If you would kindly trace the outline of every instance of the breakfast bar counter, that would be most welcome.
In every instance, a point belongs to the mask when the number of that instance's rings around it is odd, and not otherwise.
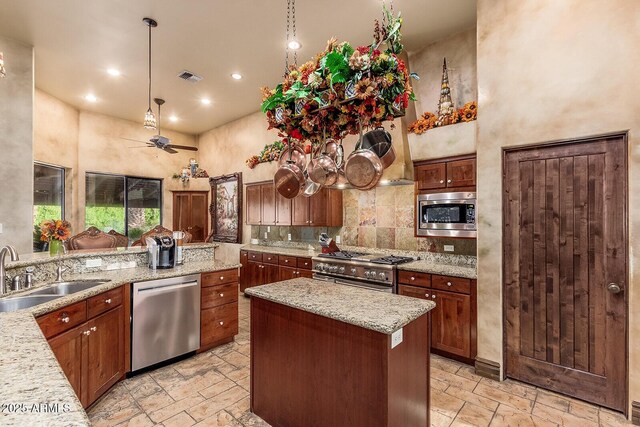
[[[273,426],[325,425],[425,427],[429,425],[429,313],[435,306],[435,302],[303,278],[299,278],[246,289],[251,298],[251,411]]]

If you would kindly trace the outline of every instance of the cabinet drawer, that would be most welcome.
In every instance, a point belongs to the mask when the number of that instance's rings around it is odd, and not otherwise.
[[[236,302],[238,297],[237,284],[234,282],[210,287],[202,288],[201,307],[202,310],[219,306],[232,302]]]
[[[119,287],[106,292],[105,292],[90,298],[87,301],[87,318],[91,319],[96,316],[122,304],[123,298],[123,287]]]
[[[70,329],[86,321],[87,317],[86,300],[61,308],[38,318],[37,321],[44,335],[47,339]]]
[[[279,256],[279,264],[282,265],[286,266],[295,267],[297,266],[297,258],[293,256],[286,256],[283,255]]]
[[[431,284],[433,288],[443,290],[462,293],[466,294],[470,294],[470,279],[453,277],[436,275],[433,275]]]
[[[220,340],[234,336],[238,333],[238,303],[234,302],[225,305],[208,309],[202,311],[201,316],[201,347],[205,346]]]
[[[418,298],[423,299],[432,299],[432,294],[428,291],[430,290],[425,288],[406,285],[398,285],[398,294],[406,296]]]
[[[428,273],[398,270],[398,282],[402,284],[406,284],[414,286],[429,287],[431,286],[431,275]]]
[[[221,284],[232,283],[238,281],[238,269],[230,269],[232,270],[227,270],[215,272],[202,273],[201,278],[201,286],[204,287],[213,286]]]
[[[250,261],[254,261],[261,262],[263,259],[263,254],[260,252],[254,252],[250,251],[249,253],[248,251],[248,257]]]
[[[297,267],[300,269],[304,269],[311,270],[312,268],[312,263],[311,258],[303,257],[298,257],[297,260]]]
[[[277,265],[279,261],[279,257],[278,255],[270,254],[262,254],[262,261],[265,263],[273,264]]]

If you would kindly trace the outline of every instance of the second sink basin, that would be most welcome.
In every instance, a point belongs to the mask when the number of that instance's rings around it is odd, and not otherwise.
[[[56,283],[41,290],[36,291],[30,294],[32,295],[67,295],[89,289],[107,282],[107,280],[101,280],[98,279],[94,280],[86,280],[68,281]]]
[[[0,299],[0,312],[11,312],[31,307],[48,302],[61,297],[63,295],[29,295],[29,296],[6,298],[7,299]]]

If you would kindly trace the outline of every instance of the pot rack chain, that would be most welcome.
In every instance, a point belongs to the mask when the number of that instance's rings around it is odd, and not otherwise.
[[[295,40],[296,40],[296,19],[295,0],[287,0],[287,7],[286,30],[286,38],[285,61],[285,69],[284,76],[288,75],[289,71],[289,43],[291,39]],[[294,50],[293,55],[293,64],[297,66],[297,52],[298,51]],[[291,31],[293,37],[291,38]]]

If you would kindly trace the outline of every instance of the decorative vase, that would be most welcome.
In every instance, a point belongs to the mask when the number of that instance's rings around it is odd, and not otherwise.
[[[49,251],[51,256],[58,256],[59,254],[63,254],[64,251],[62,241],[55,239],[51,239],[49,243]]]

